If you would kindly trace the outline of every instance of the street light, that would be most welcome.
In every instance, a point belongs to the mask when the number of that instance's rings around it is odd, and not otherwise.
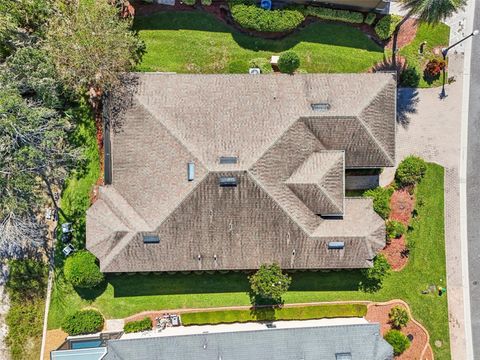
[[[471,37],[475,36],[479,34],[479,30],[475,29],[472,33],[460,40],[446,48],[443,48],[441,52],[442,52],[442,55],[445,65],[442,70],[443,75],[442,90],[440,94],[440,98],[443,99],[447,96],[445,92],[445,76],[446,58],[449,50],[466,40]]]

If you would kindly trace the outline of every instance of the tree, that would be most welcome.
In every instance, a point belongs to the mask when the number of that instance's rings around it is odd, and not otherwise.
[[[397,25],[393,34],[392,59],[393,68],[396,68],[396,61],[397,43],[398,35],[402,25],[410,18],[414,16],[420,21],[433,25],[443,21],[465,6],[467,0],[401,0],[403,9],[407,12],[403,19]]]
[[[405,326],[406,326],[409,321],[409,315],[407,311],[404,307],[399,306],[395,306],[390,310],[389,315],[390,322],[394,328],[399,329]]]
[[[99,311],[92,309],[88,309],[86,310],[81,310],[67,316],[63,321],[62,325],[62,329],[71,336],[90,333],[94,333],[99,331],[103,328],[104,322],[103,317]]]
[[[360,284],[362,289],[365,291],[370,292],[378,291],[381,288],[384,278],[389,274],[391,267],[384,255],[380,254],[374,258],[372,267],[362,270],[364,281]]]
[[[405,158],[399,165],[396,171],[395,175],[395,179],[400,186],[403,187],[413,185],[421,181],[425,174],[427,169],[427,166],[425,161],[419,157],[411,155]]]
[[[278,66],[281,72],[284,73],[292,74],[297,70],[300,65],[300,59],[298,55],[294,52],[292,51],[288,51],[281,54],[278,61]]]
[[[100,271],[99,267],[96,262],[96,257],[91,253],[85,250],[82,250],[67,258],[64,268],[64,273],[67,280],[74,286],[81,288],[92,288],[100,284],[104,279],[104,275]]]
[[[47,34],[45,47],[50,55],[60,76],[68,86],[83,94],[91,89],[91,97],[98,97],[106,89],[118,83],[120,73],[130,70],[140,60],[144,47],[143,43],[130,29],[132,21],[118,18],[117,8],[108,4],[107,1],[79,1],[65,4],[60,14],[52,18]]]
[[[393,347],[394,355],[397,356],[401,354],[410,347],[410,342],[409,340],[404,334],[397,330],[390,330],[385,334],[384,339]]]
[[[279,265],[275,263],[269,265],[264,263],[255,274],[249,277],[251,289],[255,303],[276,304],[280,304],[282,301],[282,296],[288,289],[291,283],[291,279],[287,274],[283,274]]]

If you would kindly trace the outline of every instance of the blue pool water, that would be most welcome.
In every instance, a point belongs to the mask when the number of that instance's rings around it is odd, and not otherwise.
[[[99,339],[93,339],[91,340],[85,340],[75,341],[71,341],[71,349],[79,349],[92,348],[99,347],[102,345],[102,341]]]

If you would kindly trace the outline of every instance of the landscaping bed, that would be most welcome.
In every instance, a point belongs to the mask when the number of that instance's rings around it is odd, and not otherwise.
[[[191,325],[200,325],[230,323],[239,323],[257,321],[301,320],[344,317],[362,317],[366,315],[367,310],[367,306],[363,304],[330,304],[326,305],[320,305],[296,307],[271,308],[267,307],[244,310],[231,310],[215,311],[195,312],[182,314],[182,324],[186,326]]]

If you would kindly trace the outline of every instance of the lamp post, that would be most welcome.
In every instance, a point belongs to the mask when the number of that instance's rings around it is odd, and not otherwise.
[[[475,36],[479,34],[479,30],[474,30],[472,33],[460,40],[446,48],[442,48],[442,55],[445,65],[442,70],[443,75],[442,88],[440,95],[440,98],[443,99],[447,96],[445,90],[445,78],[446,58],[449,50],[466,40],[471,37]]]

